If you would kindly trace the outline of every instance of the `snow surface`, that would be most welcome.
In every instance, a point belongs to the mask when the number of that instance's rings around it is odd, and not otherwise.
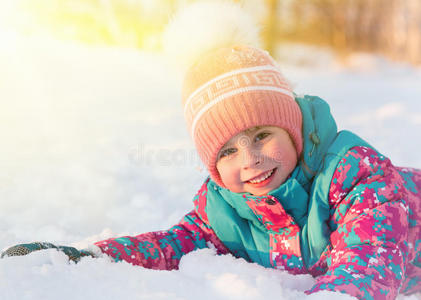
[[[206,176],[185,128],[179,96],[179,80],[160,55],[125,49],[96,47],[65,43],[39,38],[23,38],[10,34],[3,35],[0,59],[0,250],[21,242],[45,241],[82,248],[96,241],[110,237],[168,228],[192,208],[191,199]],[[97,259],[85,258],[78,264],[68,263],[64,255],[53,250],[37,252],[24,257],[14,257],[0,260],[0,299],[8,299],[216,299],[350,299],[347,295],[323,293],[306,297],[303,292],[315,282],[310,276],[294,276],[248,263],[230,256],[217,256],[211,249],[191,253],[183,258],[178,271],[153,271],[123,263],[112,263],[106,258]],[[318,95],[329,101],[340,128],[346,128],[357,132],[398,165],[421,167],[421,156],[418,150],[421,145],[421,70],[407,65],[392,63],[381,58],[362,54],[354,55],[344,68],[329,53],[285,46],[282,53],[282,68],[295,87],[296,92]],[[413,296],[401,299],[417,299]]]

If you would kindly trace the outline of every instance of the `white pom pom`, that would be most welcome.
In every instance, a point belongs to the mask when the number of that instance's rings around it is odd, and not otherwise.
[[[163,39],[163,44],[166,54],[170,56],[170,60],[184,70],[194,63],[199,57],[210,50],[222,47],[227,47],[240,44],[259,47],[260,43],[259,36],[259,30],[256,20],[250,15],[238,4],[230,2],[213,0],[197,2],[180,10],[171,21],[164,32]]]

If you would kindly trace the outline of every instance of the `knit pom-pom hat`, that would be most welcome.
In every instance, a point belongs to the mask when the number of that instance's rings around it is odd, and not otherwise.
[[[187,127],[195,143],[199,156],[209,172],[212,179],[219,185],[224,187],[216,166],[218,152],[230,139],[242,131],[255,126],[276,126],[282,128],[288,132],[296,148],[297,156],[301,154],[303,146],[302,132],[302,115],[291,88],[281,73],[275,62],[267,52],[258,48],[242,44],[234,46],[217,46],[196,57],[194,62],[188,67],[184,77],[182,92],[182,100]]]

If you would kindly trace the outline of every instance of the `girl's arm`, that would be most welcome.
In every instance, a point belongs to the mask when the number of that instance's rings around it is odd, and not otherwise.
[[[331,248],[328,254],[328,270],[326,274],[318,278],[316,283],[309,293],[325,290],[344,292],[360,299],[395,299],[404,276],[405,268],[405,262],[408,252],[407,236],[408,232],[408,208],[405,202],[406,194],[403,180],[389,160],[374,150],[366,147],[353,147],[339,163],[332,179],[329,197],[329,202],[331,209]]]
[[[181,256],[197,249],[206,248],[216,248],[218,254],[226,254],[228,251],[208,224],[203,221],[194,210],[182,218],[180,222],[167,230],[154,232],[145,233],[132,237],[128,236],[109,239],[95,243],[101,250],[104,253],[110,256],[116,261],[123,260],[132,264],[142,266],[146,268],[155,269],[168,270],[177,269]]]

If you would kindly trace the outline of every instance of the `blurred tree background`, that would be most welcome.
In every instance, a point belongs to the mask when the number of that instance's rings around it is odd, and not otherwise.
[[[265,48],[274,54],[277,43],[293,42],[330,47],[343,56],[356,51],[362,51],[382,54],[395,60],[406,61],[415,64],[421,64],[421,0],[230,0],[242,3],[244,7],[254,14],[262,26],[262,37]],[[25,16],[25,24],[16,24],[26,31],[51,33],[60,38],[76,40],[92,44],[101,44],[140,48],[150,50],[160,50],[160,34],[173,13],[182,6],[199,0],[19,0],[20,9]]]
[[[417,64],[421,64],[421,0],[280,0],[277,7],[278,15],[281,21],[278,27],[279,31],[278,35],[281,39],[329,46],[338,51],[345,54],[355,51],[363,51],[380,53],[397,60],[405,60]]]

